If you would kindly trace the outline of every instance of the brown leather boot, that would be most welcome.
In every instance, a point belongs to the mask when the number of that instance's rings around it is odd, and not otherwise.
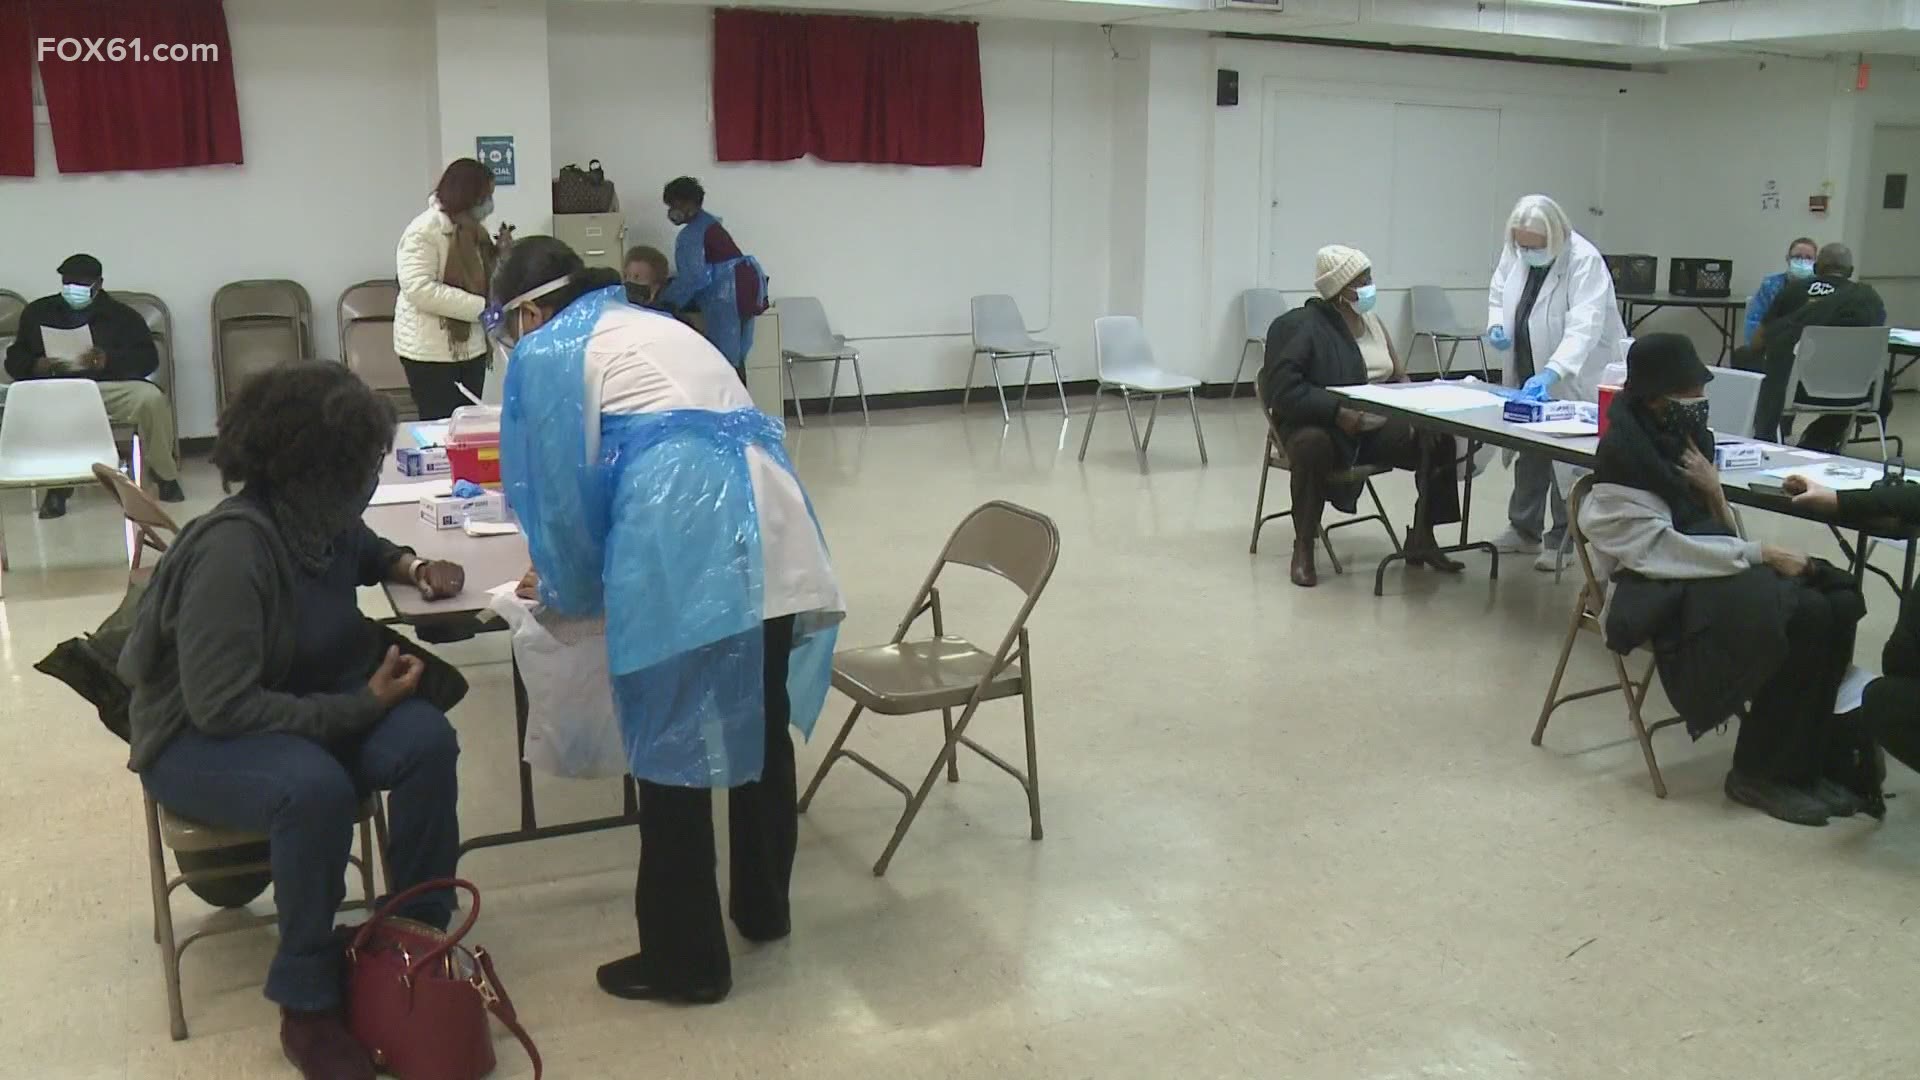
[[[1315,587],[1318,583],[1317,570],[1315,564],[1314,540],[1310,538],[1294,540],[1290,575],[1292,583],[1301,587]]]
[[[1430,528],[1423,530],[1409,528],[1403,548],[1407,553],[1408,565],[1423,566],[1445,573],[1456,574],[1464,571],[1464,564],[1439,551],[1439,545]]]
[[[282,1008],[281,1042],[285,1056],[300,1072],[304,1080],[375,1080],[376,1074],[370,1055],[347,1029],[338,1013],[331,1011],[309,1012]]]

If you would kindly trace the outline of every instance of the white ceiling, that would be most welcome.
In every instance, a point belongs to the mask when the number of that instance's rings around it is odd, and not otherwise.
[[[1246,6],[1216,7],[1216,0],[767,0],[746,0],[741,6],[948,16],[987,19],[1010,18],[1187,29],[1221,33],[1269,34],[1624,63],[1678,62],[1756,54],[1821,56],[1863,53],[1920,57],[1920,0],[1280,0],[1279,11]],[[708,0],[610,0],[614,2],[704,3]]]

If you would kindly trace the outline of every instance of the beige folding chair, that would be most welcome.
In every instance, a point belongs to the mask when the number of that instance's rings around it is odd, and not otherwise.
[[[217,407],[223,409],[249,379],[266,369],[312,356],[311,303],[305,288],[289,279],[234,281],[216,291],[211,304],[213,362],[216,376]]]
[[[268,861],[236,862],[168,877],[163,848],[175,851],[177,863],[181,853],[202,854],[242,847],[265,848],[268,836],[214,828],[177,815],[156,803],[142,786],[153,912],[154,941],[159,945],[168,1000],[171,1035],[176,1042],[188,1036],[180,985],[180,960],[188,946],[203,938],[272,925],[278,920],[276,914],[220,915],[177,942],[170,896],[179,887],[246,875],[271,873]],[[349,862],[359,873],[362,897],[342,904],[342,910],[372,909],[376,896],[374,868],[374,832],[378,833],[379,851],[384,862],[387,845],[387,825],[380,795],[374,794],[362,804],[358,826],[359,854],[349,856]]]
[[[179,451],[177,399],[175,393],[174,329],[169,309],[159,297],[151,293],[114,291],[114,298],[131,307],[145,319],[158,354],[158,365],[149,380],[166,394],[176,433],[174,452],[177,461]],[[130,445],[136,430],[130,425],[114,424],[114,432],[117,444]]]
[[[152,572],[140,565],[147,549],[163,555],[180,531],[179,527],[159,504],[122,472],[108,466],[96,464],[92,470],[95,477],[121,507],[128,526],[129,569],[132,577],[141,581]]]
[[[1028,619],[1057,563],[1060,544],[1058,529],[1046,515],[997,499],[972,511],[954,531],[887,645],[841,651],[834,659],[833,684],[855,704],[797,807],[804,814],[834,763],[845,756],[905,796],[908,804],[873,872],[881,877],[944,768],[949,782],[958,782],[957,751],[963,744],[1015,778],[1027,793],[1033,841],[1043,837],[1039,797]],[[993,573],[1020,588],[1026,597],[995,651],[989,654],[966,639],[947,635],[937,582],[947,564],[963,565]],[[845,744],[859,717],[866,710],[894,717],[940,710],[945,734],[942,748],[916,792]],[[1027,770],[1023,772],[965,734],[981,703],[1016,696],[1022,700]],[[921,615],[931,613],[933,637],[907,640],[908,632]]]
[[[13,338],[17,336],[19,319],[28,302],[23,295],[8,290],[0,289],[0,352],[4,352],[5,348],[11,345]]]
[[[1401,544],[1372,480],[1374,476],[1393,471],[1389,466],[1360,465],[1334,473],[1329,479],[1333,484],[1362,483],[1377,510],[1372,514],[1354,516],[1328,524],[1323,520],[1318,538],[1324,547],[1336,574],[1343,573],[1343,567],[1331,543],[1331,531],[1337,528],[1377,521],[1381,523],[1396,553],[1401,550]],[[1256,396],[1267,425],[1264,459],[1256,502],[1249,554],[1255,554],[1264,523],[1291,515],[1292,506],[1270,514],[1264,513],[1264,502],[1271,471],[1291,469],[1278,428],[1271,413],[1266,409],[1263,372],[1256,372],[1254,381]]]
[[[1624,695],[1630,728],[1640,745],[1656,796],[1665,799],[1667,792],[1650,739],[1654,732],[1682,721],[1678,715],[1647,726],[1641,712],[1655,672],[1655,661],[1650,656],[1644,673],[1636,680],[1628,673],[1627,656],[1607,650],[1616,677],[1608,684],[1561,695],[1560,690],[1575,641],[1583,630],[1592,632],[1604,642],[1605,633],[1602,615],[1606,598],[1606,587],[1597,579],[1587,541],[1579,525],[1579,512],[1595,481],[1591,473],[1576,481],[1568,498],[1568,531],[1583,574],[1583,583],[1532,740],[1533,746],[1540,746],[1551,714],[1559,707],[1573,701],[1618,691]]]
[[[375,279],[354,284],[342,292],[338,302],[338,333],[342,358],[345,365],[370,386],[391,399],[402,418],[412,418],[418,415],[403,368],[393,347],[393,320],[400,287],[395,279]]]

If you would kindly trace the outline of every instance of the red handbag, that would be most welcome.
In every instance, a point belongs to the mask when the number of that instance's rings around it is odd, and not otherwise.
[[[402,1080],[480,1080],[496,1067],[488,1019],[490,1012],[518,1038],[531,1060],[538,1080],[543,1067],[537,1048],[521,1024],[484,948],[459,945],[479,916],[480,896],[473,884],[457,878],[425,882],[394,896],[353,933],[346,951],[346,1001],[348,1029],[369,1052],[377,1068]],[[462,889],[472,898],[464,922],[451,934],[391,913],[423,892],[446,888]]]

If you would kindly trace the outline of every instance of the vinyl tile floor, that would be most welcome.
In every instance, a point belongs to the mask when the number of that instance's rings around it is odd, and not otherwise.
[[[1368,526],[1335,534],[1349,571],[1306,591],[1288,583],[1289,520],[1268,524],[1257,556],[1246,551],[1265,429],[1251,401],[1202,403],[1213,464],[1202,467],[1180,409],[1156,432],[1148,475],[1135,469],[1122,416],[1110,411],[1077,463],[1087,398],[1068,423],[1037,402],[1005,428],[990,405],[817,418],[790,440],[834,551],[850,606],[843,644],[883,641],[948,533],[967,509],[996,497],[1035,507],[1059,523],[1064,554],[1032,624],[1046,840],[1032,842],[1020,789],[982,761],[963,759],[961,783],[939,785],[883,880],[869,872],[901,808],[896,794],[855,769],[836,770],[802,824],[790,941],[736,950],[734,995],[721,1006],[691,1010],[617,1001],[594,988],[594,965],[632,949],[633,832],[604,833],[472,854],[460,867],[486,894],[476,939],[491,950],[553,1077],[1228,1078],[1363,1080],[1661,1077],[1667,1080],[1920,1076],[1920,1040],[1911,1017],[1920,961],[1920,782],[1896,765],[1890,818],[1797,829],[1728,803],[1721,791],[1731,737],[1657,736],[1671,797],[1655,799],[1617,697],[1562,709],[1539,749],[1528,744],[1576,589],[1511,557],[1493,582],[1480,555],[1459,578],[1394,568],[1375,599],[1371,571],[1388,538]],[[183,961],[190,1040],[171,1042],[151,920],[138,794],[121,746],[75,695],[31,668],[56,642],[93,627],[117,602],[124,581],[119,520],[103,493],[83,491],[66,520],[38,523],[23,492],[0,493],[13,564],[0,612],[0,1076],[30,1078],[284,1077],[274,1009],[259,993],[275,939],[268,929],[203,941]],[[462,738],[460,817],[469,835],[516,821],[510,678],[503,641],[487,637],[447,649],[475,686],[454,719]],[[938,750],[937,721],[875,719],[856,744],[905,776],[918,777]],[[955,630],[991,640],[1011,609],[1008,586],[975,574],[947,591]],[[612,813],[620,798],[614,782],[540,781],[546,819]],[[1896,609],[1893,593],[1871,578],[1859,657],[1873,665]],[[1834,555],[1824,530],[1748,511],[1760,537]],[[1475,533],[1501,526],[1509,475],[1496,467],[1475,486]],[[986,708],[973,734],[1017,755],[1018,706]],[[848,705],[835,695],[800,766],[804,785]],[[194,511],[212,505],[218,482],[200,461],[186,475]],[[1411,518],[1411,480],[1401,473],[1380,484],[1396,520]],[[1569,678],[1605,678],[1601,647],[1581,641]],[[499,1031],[500,1077],[531,1076],[517,1047]],[[175,909],[184,927],[211,914],[183,891]],[[1915,435],[1920,409],[1905,398],[1895,426]]]

